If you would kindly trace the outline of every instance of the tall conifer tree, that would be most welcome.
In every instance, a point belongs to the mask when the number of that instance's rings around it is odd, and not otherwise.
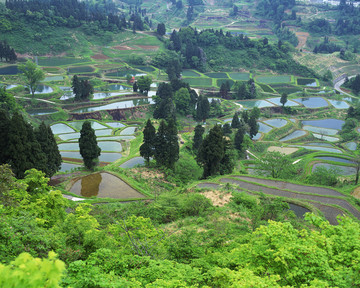
[[[146,161],[146,165],[148,165],[150,160],[150,157],[154,156],[155,142],[155,129],[153,125],[152,124],[150,119],[148,119],[148,120],[145,127],[143,131],[143,143],[140,147],[140,154]]]
[[[84,163],[86,168],[90,169],[92,170],[95,166],[97,164],[97,160],[101,153],[101,151],[100,147],[98,147],[95,133],[94,129],[91,128],[91,124],[89,121],[85,121],[82,126],[80,133],[79,143],[80,153],[83,158]]]
[[[62,160],[61,155],[58,149],[55,138],[50,127],[46,125],[42,122],[37,130],[35,130],[35,136],[41,147],[41,149],[44,153],[46,157],[46,171],[44,171],[48,177],[50,177],[60,170]]]

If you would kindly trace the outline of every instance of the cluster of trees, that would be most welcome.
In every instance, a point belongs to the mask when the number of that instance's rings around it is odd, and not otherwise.
[[[281,23],[282,21],[290,19],[290,20],[294,20],[294,14],[296,20],[296,13],[288,14],[284,11],[291,9],[296,5],[295,0],[276,0],[274,1],[260,0],[256,8],[257,13],[260,15],[273,20],[278,23]]]
[[[225,33],[221,30],[205,29],[200,32],[190,27],[182,28],[178,31],[173,31],[167,46],[169,50],[179,52],[179,55],[174,54],[183,68],[194,68],[201,71],[210,66],[213,70],[223,66],[236,67],[241,66],[250,67],[256,66],[260,68],[267,68],[283,72],[293,72],[300,75],[314,76],[315,72],[308,68],[294,61],[289,53],[291,46],[280,40],[277,44],[269,44],[268,41],[260,40],[252,40],[242,34],[233,36],[229,31]]]
[[[97,22],[102,29],[112,31],[128,27],[124,14],[118,15],[117,9],[112,1],[103,1],[102,5],[92,4],[89,2],[80,2],[76,0],[54,0],[38,1],[40,0],[23,1],[7,0],[5,4],[6,8],[18,13],[30,21],[42,21],[46,23],[50,26],[64,26],[72,28],[78,27],[85,23]]]
[[[149,76],[141,76],[135,83],[134,81],[133,87],[133,91],[136,92],[139,90],[141,94],[142,93],[146,95],[147,95],[152,83],[152,78]]]
[[[179,157],[179,152],[178,133],[175,120],[170,118],[168,121],[162,120],[161,121],[157,132],[150,119],[149,118],[143,131],[143,143],[140,147],[140,154],[146,161],[148,166],[151,156],[155,159],[158,166],[162,166],[170,169],[174,169],[175,164]]]
[[[313,51],[315,53],[331,53],[342,50],[340,49],[342,48],[334,43],[329,42],[329,39],[326,35],[324,38],[324,41],[320,44],[316,46],[315,47]]]
[[[15,112],[12,116],[3,110],[0,110],[0,123],[1,127],[0,132],[0,163],[6,163],[10,164],[13,171],[18,178],[23,178],[25,171],[34,168],[43,171],[47,176],[51,176],[60,170],[62,159],[54,136],[50,127],[46,125],[42,122],[39,127],[34,129],[31,125],[27,123],[19,112]],[[0,93],[5,93],[4,91]]]
[[[197,153],[196,159],[198,164],[203,168],[203,179],[214,175],[221,174],[230,174],[235,166],[235,155],[231,141],[224,136],[223,131],[220,125],[215,125],[209,132],[202,141],[200,145],[198,144],[199,138],[203,136],[199,133],[205,131],[198,127],[195,132],[198,134],[194,136],[197,141],[193,147],[199,147]]]
[[[334,30],[337,35],[356,35],[360,33],[360,7],[354,7],[350,1],[348,5],[346,0],[340,0],[340,3],[338,7],[338,15],[337,19],[338,19]]]
[[[358,95],[360,92],[360,73],[353,78],[350,79],[346,78],[344,84],[344,86],[351,89],[354,93]]]
[[[14,48],[10,47],[4,40],[4,42],[0,41],[0,61],[10,62],[14,62],[17,60],[17,56],[15,52]]]
[[[90,97],[94,92],[94,90],[92,84],[86,79],[79,79],[77,75],[74,75],[72,79],[72,87],[75,98],[73,98],[77,101],[84,100],[88,100]]]
[[[257,98],[257,91],[255,83],[253,79],[249,79],[247,82],[243,81],[236,81],[230,89],[230,82],[228,81],[222,83],[220,87],[219,93],[221,98],[226,99],[236,99],[240,100],[247,99],[253,99]],[[232,94],[230,93],[231,89],[234,90]]]
[[[315,33],[321,35],[329,35],[333,32],[332,31],[331,25],[329,21],[325,19],[316,19],[308,23],[308,28],[310,32]]]

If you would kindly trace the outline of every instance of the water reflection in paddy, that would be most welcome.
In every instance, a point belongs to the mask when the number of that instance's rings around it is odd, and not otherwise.
[[[318,127],[310,126],[305,125],[304,127],[303,125],[303,129],[309,131],[322,134],[325,135],[336,135],[338,132],[338,130],[334,129]]]
[[[307,125],[325,128],[327,128],[341,130],[342,126],[345,122],[346,121],[335,119],[331,119],[330,117],[330,119],[312,120],[306,120],[302,121],[303,126],[304,125]]]
[[[305,148],[311,150],[321,151],[337,153],[342,153],[342,151],[338,149],[334,148],[327,147],[321,146],[316,146],[300,145],[295,145],[290,147],[298,147]]]
[[[103,151],[113,151],[120,152],[122,151],[122,147],[121,143],[114,141],[98,141],[98,145],[101,149]]]
[[[73,152],[68,152],[60,151],[60,153],[63,158],[67,158],[82,159],[82,157],[80,153],[80,152],[75,151]]]
[[[352,151],[356,150],[357,146],[357,143],[353,142],[348,142],[350,143],[346,143],[345,146],[346,147],[350,150]]]
[[[339,141],[339,138],[328,136],[327,136],[323,134],[321,134],[313,133],[313,135],[315,138],[331,142],[335,142]]]
[[[50,86],[42,85],[38,85],[36,89],[34,94],[41,94],[52,93],[53,91],[53,90]]]
[[[314,108],[327,107],[328,105],[328,103],[323,98],[319,97],[303,97],[305,98],[301,98],[293,99],[293,100],[303,105],[308,108]]]
[[[348,159],[341,158],[337,157],[325,156],[317,156],[315,159],[325,160],[339,162],[351,164],[353,164],[352,160]]]
[[[270,107],[276,106],[275,105],[265,100],[240,100],[242,101],[237,101],[237,102],[245,107],[250,108],[259,107],[257,108]]]
[[[142,166],[146,165],[145,164],[145,159],[142,157],[135,157],[125,162],[121,165],[119,166],[122,168],[132,168],[139,165]]]
[[[302,130],[297,130],[295,131],[281,139],[279,140],[282,141],[287,141],[303,136],[307,133],[306,132]]]
[[[134,134],[137,128],[138,127],[128,127],[126,128],[120,132],[120,135],[130,135]]]
[[[94,93],[93,95],[93,99],[96,100],[102,99],[110,97],[118,96],[123,95],[127,95],[125,94],[131,93],[126,91],[124,92],[106,92]]]
[[[101,129],[109,128],[95,121],[89,121],[91,125],[91,129],[92,127],[94,130]],[[70,125],[76,129],[79,130],[83,129],[82,128],[82,124],[83,126],[84,121],[75,121],[73,122],[69,122],[69,126]]]
[[[299,205],[293,204],[294,203],[289,203],[290,210],[292,210],[295,214],[296,216],[300,218],[304,218],[304,214],[308,212],[312,212],[310,210],[306,208]]]
[[[121,158],[122,156],[122,154],[118,153],[114,153],[102,152],[100,156],[99,157],[99,161],[102,162],[113,162]]]
[[[330,103],[331,104],[337,109],[347,109],[351,106],[344,101],[334,100],[328,99],[328,100]]]
[[[74,164],[70,163],[62,162],[60,170],[61,172],[70,171],[72,169],[81,167],[81,165]]]
[[[77,180],[69,191],[80,196],[87,197],[98,196],[96,197],[103,198],[129,199],[132,198],[145,198],[145,196],[134,189],[123,181],[117,177],[108,173],[95,173],[81,178]]]
[[[150,104],[154,104],[154,101],[150,98],[141,98],[132,100],[125,101],[121,101],[100,106],[83,108],[77,109],[71,112],[80,113],[93,112],[97,111],[106,110],[117,109],[121,109],[139,106],[142,105]]]
[[[105,124],[113,128],[121,128],[126,126],[120,122],[109,122],[105,123]]]
[[[73,129],[65,124],[61,123],[57,123],[59,124],[55,124],[50,127],[53,133],[54,134],[58,134],[69,133],[74,132],[74,129]]]
[[[275,98],[270,98],[266,100],[270,102],[273,103],[278,106],[282,106],[282,103],[280,101],[281,97],[273,97]],[[284,106],[290,106],[288,107],[295,106],[299,106],[300,104],[296,102],[289,100],[288,99]]]
[[[259,132],[267,133],[271,131],[273,128],[261,122],[258,122],[259,126]]]
[[[79,151],[79,143],[77,142],[70,142],[72,143],[67,142],[69,143],[64,143],[58,144],[58,148],[60,151],[64,150],[75,151]]]
[[[286,125],[287,124],[287,120],[279,118],[275,118],[277,119],[271,119],[264,121],[262,121],[271,126],[273,126],[279,128],[280,128]]]
[[[75,133],[61,134],[57,135],[63,140],[78,139],[79,139],[80,135],[80,132],[73,132]]]
[[[354,167],[345,166],[337,165],[326,163],[315,163],[312,168],[312,172],[314,172],[317,167],[324,167],[328,169],[330,168],[334,168],[339,170],[339,174],[342,175],[348,176],[351,175],[356,174],[356,168]]]

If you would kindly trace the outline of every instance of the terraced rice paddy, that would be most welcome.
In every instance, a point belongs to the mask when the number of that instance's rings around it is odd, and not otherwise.
[[[210,78],[184,78],[183,81],[191,86],[200,87],[208,87],[212,86],[212,79]]]
[[[312,172],[313,172],[319,167],[324,167],[327,169],[328,169],[332,168],[337,170],[340,175],[342,175],[347,176],[356,174],[356,168],[354,167],[345,166],[337,165],[326,163],[315,163],[312,168]]]
[[[67,71],[72,74],[84,73],[89,72],[87,73],[92,72],[94,71],[94,68],[90,66],[78,66],[74,67],[68,67]]]
[[[53,134],[57,134],[70,133],[75,132],[75,130],[67,125],[62,123],[58,123],[51,126],[50,127],[53,133]]]
[[[250,79],[250,74],[248,73],[238,73],[234,72],[232,73],[228,73],[231,79],[239,81],[239,80],[242,81],[246,81]]]
[[[266,100],[278,106],[282,106],[282,103],[280,101],[281,97],[276,97],[267,99]],[[287,100],[287,101],[284,106],[299,106],[300,104],[291,100]]]
[[[283,75],[277,75],[279,76],[274,75],[272,76],[257,76],[256,78],[257,82],[263,83],[265,84],[282,83],[290,83],[291,81],[291,76]]]
[[[275,105],[265,100],[241,100],[236,102],[242,105],[247,108],[252,108],[256,107],[260,108],[267,107],[271,107],[275,106]]]
[[[227,74],[227,73],[220,72],[216,72],[214,73],[207,73],[203,74],[211,78],[229,78]]]
[[[201,77],[199,76],[201,75],[196,72],[192,70],[183,70],[181,74],[184,77]]]
[[[69,65],[79,63],[83,63],[88,62],[91,60],[89,59],[72,58],[64,57],[49,57],[47,58],[38,58],[38,65],[43,66],[56,66]]]
[[[306,132],[302,130],[297,130],[293,132],[281,139],[278,141],[282,141],[282,142],[291,140],[302,137],[302,136],[306,135]]]
[[[292,99],[294,101],[298,102],[298,103],[303,105],[307,108],[317,108],[326,107],[330,104],[327,103],[327,101],[320,97],[306,97],[302,98]]]
[[[130,199],[139,198],[145,198],[145,196],[134,189],[126,183],[119,178],[111,174],[102,172],[104,173],[97,173],[82,177],[75,181],[73,185],[70,190],[70,192],[83,197],[90,197],[95,196],[101,198]]]
[[[286,125],[288,122],[287,120],[279,118],[274,118],[276,119],[271,119],[263,121],[265,123],[271,126],[278,128],[280,128]]]

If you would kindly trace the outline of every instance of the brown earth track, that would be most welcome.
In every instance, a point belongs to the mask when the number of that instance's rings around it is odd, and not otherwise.
[[[96,54],[91,56],[92,59],[101,60],[103,59],[104,60],[111,58],[103,54]]]

